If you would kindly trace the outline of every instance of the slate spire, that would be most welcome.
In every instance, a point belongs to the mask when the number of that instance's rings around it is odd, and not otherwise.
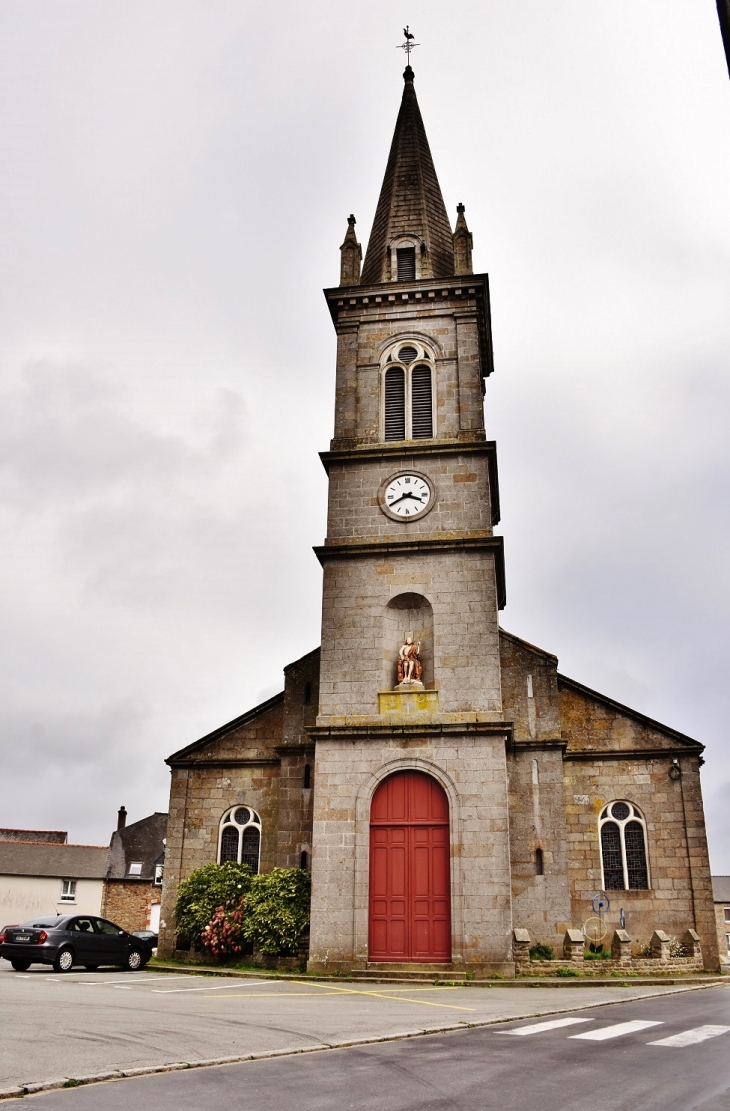
[[[394,279],[397,274],[395,252],[398,246],[407,246],[409,238],[417,250],[416,276],[442,278],[455,275],[452,232],[434,166],[414,87],[414,73],[409,64],[404,73],[405,86],[361,277],[361,284],[375,284]]]

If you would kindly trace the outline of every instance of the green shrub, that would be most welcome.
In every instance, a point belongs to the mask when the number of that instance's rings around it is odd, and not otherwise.
[[[565,977],[578,977],[580,974],[578,970],[570,967],[559,967],[556,971],[556,976]]]
[[[257,946],[262,953],[272,955],[296,955],[299,941],[309,924],[311,879],[306,870],[275,868],[270,872],[253,877],[246,899],[246,912],[243,924],[243,935]]]
[[[529,952],[531,960],[545,960],[549,961],[554,959],[554,949],[550,946],[542,943],[538,943],[530,948]]]
[[[584,960],[607,960],[611,959],[611,950],[604,950],[602,946],[596,947],[591,946],[591,948],[584,952]]]
[[[211,921],[220,906],[225,911],[238,907],[241,899],[247,896],[252,880],[251,869],[247,865],[228,862],[221,865],[211,864],[196,869],[179,886],[175,909],[177,936],[183,943],[196,944],[200,941],[202,933]]]

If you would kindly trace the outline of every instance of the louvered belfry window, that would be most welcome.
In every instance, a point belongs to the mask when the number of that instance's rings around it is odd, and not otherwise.
[[[414,281],[416,277],[416,258],[415,247],[407,247],[403,248],[397,248],[396,252],[397,260],[397,281]]]
[[[386,441],[416,440],[433,438],[435,434],[434,396],[436,385],[434,375],[433,355],[419,343],[405,340],[396,344],[387,355],[383,379],[383,436]]]
[[[432,398],[431,367],[419,364],[412,369],[411,376],[411,405],[412,435],[413,439],[433,437]]]
[[[385,374],[385,422],[385,441],[406,439],[405,418],[405,372],[401,367],[389,367]]]

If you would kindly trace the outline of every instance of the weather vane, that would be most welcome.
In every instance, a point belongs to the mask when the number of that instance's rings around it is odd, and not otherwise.
[[[420,44],[414,42],[414,34],[410,32],[408,24],[403,30],[405,38],[405,42],[397,47],[405,51],[407,59],[407,65],[410,65],[410,54],[413,49]]]

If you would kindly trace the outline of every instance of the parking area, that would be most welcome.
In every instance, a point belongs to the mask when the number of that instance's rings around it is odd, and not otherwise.
[[[0,963],[0,1010],[3,1015],[3,1036],[0,1040],[0,1089],[62,1077],[75,1078],[106,1071],[296,1050],[551,1013],[674,992],[677,987],[487,988],[426,985],[388,985],[230,978],[158,972],[76,971],[62,976],[41,965],[16,974],[5,961]]]

